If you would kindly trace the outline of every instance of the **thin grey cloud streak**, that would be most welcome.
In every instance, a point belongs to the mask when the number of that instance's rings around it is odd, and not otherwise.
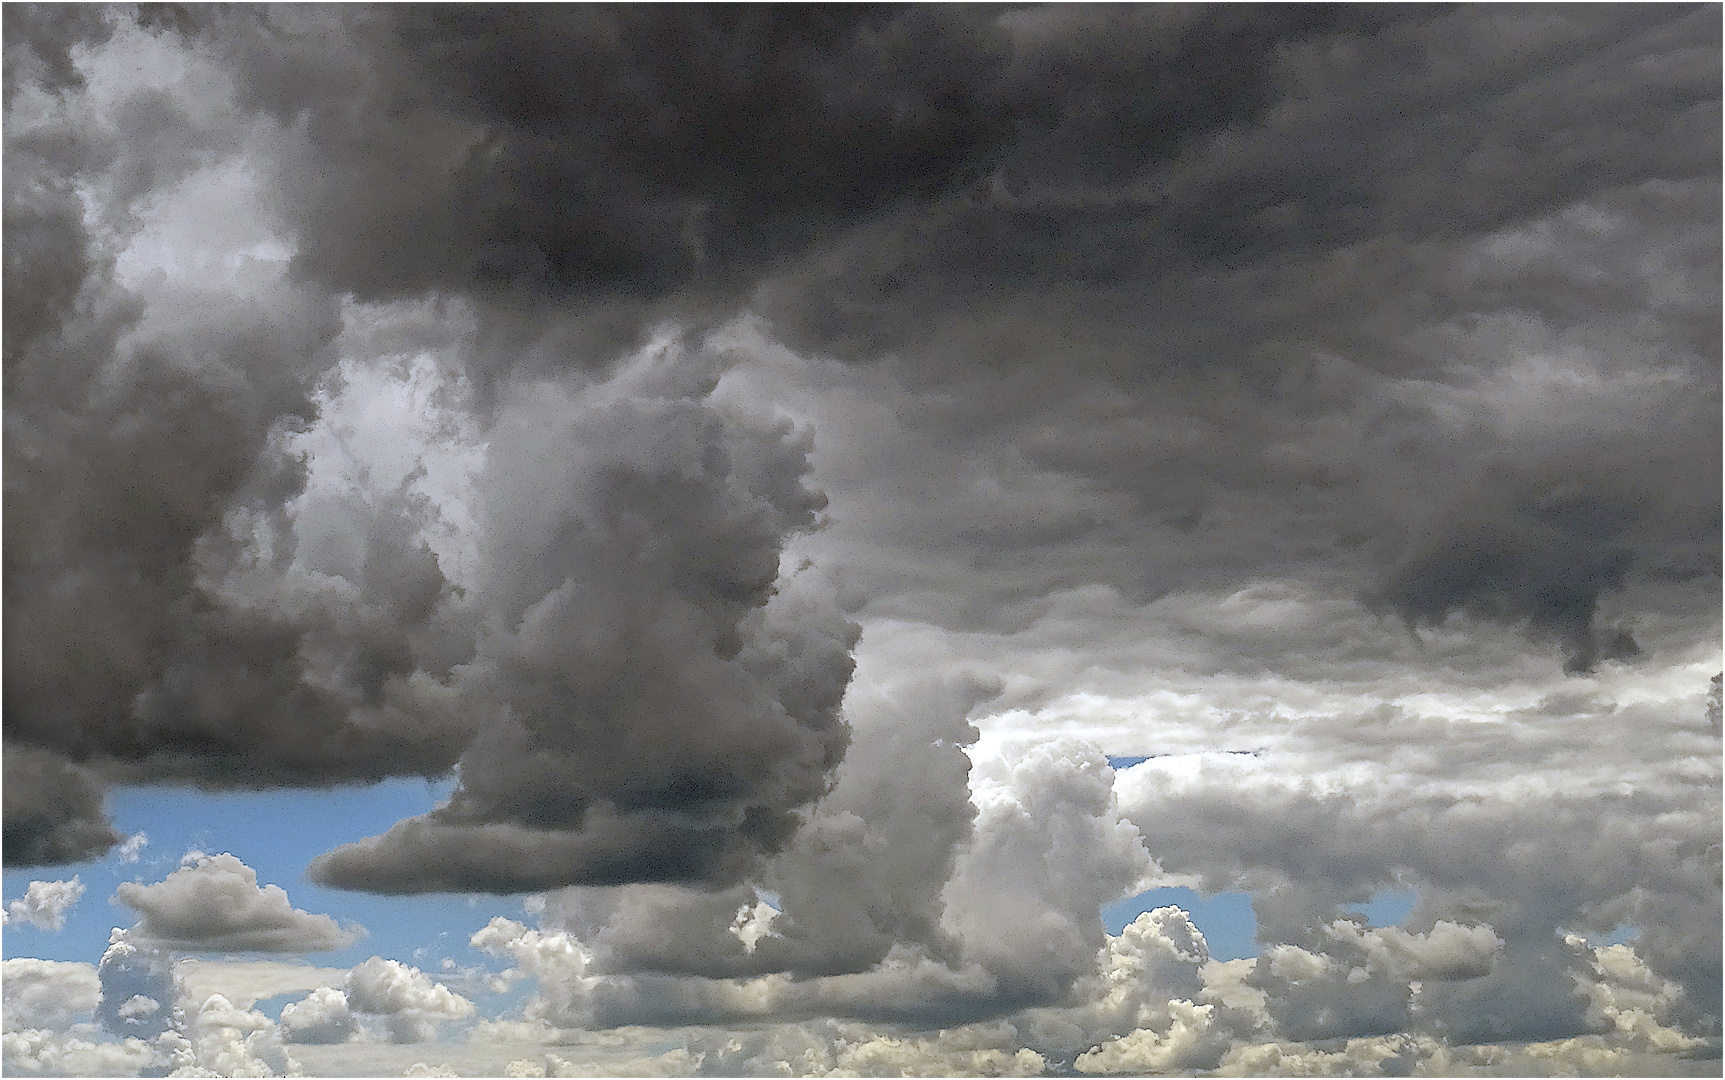
[[[495,919],[472,943],[537,989],[493,1030],[578,1041],[595,1028],[683,1030],[684,1053],[607,1062],[632,1068],[1082,1072],[1647,1068],[1717,1056],[1720,1017],[1718,716],[1720,517],[1720,12],[1715,6],[6,6],[5,863],[41,867],[97,858],[124,840],[102,813],[106,787],[151,782],[246,790],[454,776],[446,803],[313,861],[314,882],[377,893],[546,893],[534,924]],[[28,968],[44,1016],[89,1012],[113,1034],[166,1039],[176,995],[161,948],[320,949],[349,940],[332,920],[295,910],[236,861],[121,890],[142,918],[102,963],[103,997],[86,1008],[89,972]],[[473,1001],[381,956],[269,1021],[221,997],[179,1002],[185,1063],[239,1031],[267,1031],[269,1068],[371,1036],[420,1042],[472,1017]],[[1163,911],[1108,936],[1097,912],[1122,896],[1167,883],[1253,895],[1259,957],[1216,961],[1185,913]],[[1418,897],[1399,928],[1349,914],[1385,888]],[[247,919],[212,899],[239,881]],[[1156,755],[1116,773],[1106,754]]]

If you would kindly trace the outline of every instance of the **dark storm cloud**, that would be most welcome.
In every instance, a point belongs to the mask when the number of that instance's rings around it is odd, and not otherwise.
[[[335,363],[345,316],[337,295],[271,274],[271,175],[292,135],[197,96],[226,77],[203,58],[158,58],[160,72],[194,66],[172,92],[132,86],[86,50],[84,86],[41,83],[16,96],[8,122],[7,289],[18,315],[7,320],[7,545],[7,742],[104,764],[117,777],[222,785],[323,784],[462,768],[463,784],[437,821],[450,829],[520,826],[573,846],[547,869],[531,856],[475,885],[462,872],[341,877],[377,888],[533,888],[584,881],[736,879],[752,856],[779,847],[795,826],[791,811],[819,796],[847,741],[838,713],[856,630],[819,597],[776,586],[783,535],[811,526],[823,498],[803,485],[808,437],[771,418],[726,419],[700,401],[718,374],[680,348],[586,394],[567,386],[574,419],[506,408],[489,442],[491,504],[476,592],[454,589],[420,533],[429,511],[405,489],[376,493],[358,508],[307,493],[308,461],[290,448],[313,414],[318,375]],[[201,252],[165,250],[142,225],[191,192],[253,204],[202,218],[216,233],[203,242],[243,247],[218,286],[195,275]],[[41,813],[19,809],[17,858],[66,857],[74,825],[99,809],[83,773],[59,769],[65,812],[44,792]],[[173,34],[130,26],[123,11],[103,16],[120,49],[169,49]],[[564,488],[550,491],[542,455],[566,455]],[[85,856],[109,841],[95,826],[76,834]],[[125,270],[126,257],[166,263],[148,275]]]
[[[27,4],[8,9],[0,19],[4,37],[5,65],[5,93],[9,100],[19,86],[34,85],[50,89],[73,88],[83,86],[83,80],[70,55],[72,45],[104,41],[110,29],[99,8],[92,5],[37,5]]]
[[[780,419],[728,412],[711,397],[720,358],[676,340],[664,340],[603,381],[582,387],[552,382],[525,383],[506,399],[489,435],[478,506],[483,561],[469,601],[480,606],[483,627],[473,659],[450,677],[454,711],[475,717],[481,729],[461,757],[458,786],[448,803],[375,839],[344,847],[314,862],[312,873],[323,882],[384,891],[528,891],[563,884],[619,884],[631,881],[735,882],[758,854],[777,851],[795,829],[794,811],[822,795],[850,740],[840,709],[858,628],[835,609],[822,583],[780,568],[783,539],[811,527],[826,498],[804,485],[810,434]]]
[[[207,584],[230,568],[238,546],[220,533],[235,505],[268,512],[296,492],[301,480],[294,463],[263,460],[273,427],[305,418],[304,375],[326,361],[324,347],[337,325],[333,300],[292,289],[247,299],[167,290],[139,294],[116,281],[112,248],[98,233],[129,212],[123,188],[141,177],[166,188],[184,179],[225,132],[194,132],[170,122],[162,139],[126,138],[91,106],[63,97],[43,111],[19,115],[7,143],[6,506],[13,522],[6,539],[6,731],[8,742],[45,747],[78,759],[151,760],[150,775],[241,782],[378,777],[399,768],[446,769],[460,747],[430,750],[347,723],[354,688],[302,685],[302,647],[329,625],[320,617],[233,608],[212,600]],[[423,594],[395,565],[413,557],[379,551],[376,597],[399,625],[412,625]],[[352,664],[400,672],[400,631],[393,628]],[[77,191],[79,184],[99,209],[87,213]]]
[[[283,116],[299,112],[328,141],[297,264],[303,272],[370,297],[497,286],[653,297],[685,285],[731,287],[815,242],[888,211],[955,194],[1008,166],[1031,177],[1094,184],[1124,179],[1222,125],[1248,118],[1273,99],[1265,60],[1280,43],[1371,16],[1308,7],[1043,11],[856,5],[828,10],[762,6],[411,8],[344,18],[357,50],[389,72],[389,80],[361,81],[363,99],[342,96],[278,62],[254,67],[248,92]],[[363,141],[405,125],[464,132],[464,143],[446,138],[435,168],[385,171]],[[210,31],[240,50],[308,48],[293,18],[265,14],[244,28],[217,22]]]
[[[103,811],[101,784],[82,769],[53,754],[21,747],[9,747],[5,754],[3,832],[0,848],[6,866],[50,865],[85,861],[102,855],[122,840]]]
[[[142,775],[214,784],[328,783],[462,768],[451,804],[317,864],[324,880],[397,892],[663,880],[737,881],[825,791],[847,739],[839,712],[856,628],[778,575],[786,540],[817,523],[808,436],[725,413],[713,360],[691,345],[649,387],[598,375],[664,318],[704,327],[752,307],[785,342],[853,364],[830,385],[898,392],[893,408],[827,418],[865,601],[952,626],[1024,625],[1050,592],[1102,581],[1135,599],[1277,575],[1340,574],[1418,624],[1460,612],[1519,625],[1565,648],[1575,669],[1634,652],[1632,630],[1600,612],[1649,583],[1716,578],[1718,9],[1695,6],[1544,8],[1064,7],[293,7],[154,11],[8,8],[6,741]],[[497,425],[482,486],[477,580],[458,585],[422,539],[429,512],[406,488],[340,506],[305,495],[308,467],[282,447],[317,414],[313,391],[364,303],[429,299],[471,312],[477,329],[452,349],[481,385],[480,426]],[[120,272],[114,250],[220,162],[243,163],[291,273],[228,292]],[[100,68],[107,48],[164,49],[203,74],[172,91],[127,87]],[[1528,356],[1561,356],[1597,379],[1518,400]],[[907,923],[855,945],[847,964],[898,938],[933,938],[924,896]],[[791,941],[767,940],[761,956],[820,967]],[[532,394],[571,407],[583,429],[529,407]],[[1608,452],[1574,453],[1612,424]]]
[[[1611,492],[1559,486],[1530,499],[1515,500],[1511,506],[1480,505],[1488,497],[1478,497],[1452,515],[1442,515],[1431,537],[1393,572],[1382,593],[1382,601],[1415,624],[1439,622],[1453,611],[1466,610],[1485,617],[1511,622],[1525,620],[1533,632],[1558,640],[1567,652],[1566,671],[1589,672],[1598,661],[1632,659],[1641,651],[1627,631],[1596,628],[1593,616],[1602,593],[1623,586],[1634,556],[1621,540],[1640,515],[1638,500],[1613,498]]]

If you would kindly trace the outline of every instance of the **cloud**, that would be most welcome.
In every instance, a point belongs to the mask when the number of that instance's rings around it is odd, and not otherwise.
[[[1195,761],[1152,759],[1122,774],[1122,803],[1168,872],[1194,872],[1208,887],[1250,890],[1263,946],[1253,983],[1270,995],[1269,1010],[1298,1039],[1405,1031],[1417,1015],[1458,1042],[1544,1041],[1589,1033],[1589,1023],[1569,987],[1588,972],[1586,956],[1563,943],[1563,934],[1583,925],[1602,935],[1623,921],[1649,928],[1637,942],[1637,955],[1683,987],[1691,1021],[1706,1027],[1717,1009],[1713,898],[1706,833],[1717,791],[1696,788],[1674,770],[1671,749],[1694,738],[1668,702],[1638,715],[1635,739],[1673,740],[1660,749],[1648,747],[1646,772],[1636,767],[1635,804],[1620,792],[1583,795],[1558,783],[1556,770],[1530,786],[1504,764],[1518,756],[1545,758],[1529,729],[1476,759],[1450,754],[1436,776],[1423,776],[1428,764],[1412,760],[1348,778],[1346,766],[1328,774],[1340,787],[1325,793],[1317,762],[1331,760],[1323,750],[1289,770],[1293,758],[1205,755]],[[1400,928],[1367,928],[1339,913],[1391,886],[1419,896],[1411,921]],[[1634,755],[1602,746],[1599,759],[1617,764],[1593,782],[1621,784]],[[1354,719],[1341,760],[1358,759],[1370,728]],[[1548,855],[1531,864],[1523,853],[1531,843]],[[1624,716],[1600,713],[1601,724],[1622,728]],[[1629,914],[1643,905],[1660,910],[1656,917]],[[1577,762],[1576,782],[1594,770]]]
[[[85,891],[81,880],[76,876],[68,881],[31,881],[23,897],[8,904],[3,921],[9,925],[27,923],[39,930],[57,931],[64,928],[68,913],[77,903]]]
[[[130,836],[119,846],[118,857],[122,863],[131,864],[138,862],[141,850],[149,843],[147,834],[141,831]]]
[[[346,1005],[352,1012],[384,1019],[393,1042],[422,1042],[434,1039],[441,1023],[471,1017],[476,1010],[473,1003],[415,968],[396,961],[373,957],[350,970],[346,982]],[[326,1012],[336,1007],[332,998],[323,1002]]]
[[[765,878],[783,906],[772,922],[777,935],[758,938],[751,952],[734,933],[736,899],[662,887],[630,886],[606,897],[600,890],[574,890],[548,897],[544,919],[557,928],[536,930],[500,917],[472,937],[474,946],[516,960],[515,977],[536,977],[539,986],[524,1015],[560,1027],[712,1025],[839,1016],[879,1023],[954,1026],[1068,998],[1093,967],[1105,939],[1098,914],[1102,905],[1132,892],[1151,867],[1136,830],[1121,819],[1104,758],[1078,742],[1029,747],[980,764],[970,792],[975,824],[958,814],[938,844],[929,845],[927,807],[888,798],[880,798],[876,769],[890,767],[903,791],[954,776],[949,748],[966,768],[958,747],[932,747],[912,734],[924,723],[967,740],[964,713],[990,689],[961,681],[954,684],[888,687],[867,709],[878,721],[894,714],[896,691],[922,708],[898,715],[913,726],[859,729],[858,753],[793,847],[768,863]],[[874,920],[869,901],[894,896],[928,896],[934,922]],[[924,841],[897,848],[874,839],[920,823]],[[830,891],[865,903],[838,907],[825,900]],[[931,864],[940,876],[931,880],[912,871]]]
[[[43,1029],[27,1029],[20,1031],[8,1031],[0,1036],[0,1043],[4,1049],[4,1065],[8,1072],[17,1075],[98,1076],[121,1076],[135,1075],[156,1061],[155,1050],[139,1039],[128,1039],[119,1043],[94,1041],[77,1035],[59,1035]]]
[[[126,1037],[153,1038],[169,1030],[173,1022],[173,1010],[181,998],[181,988],[167,956],[153,945],[139,940],[128,930],[115,927],[97,968],[102,994],[96,1017],[101,1027],[108,1032]],[[156,1003],[156,1009],[142,1009],[133,1004],[141,1000]]]
[[[854,613],[966,632],[1024,630],[1070,595],[1238,595],[1264,581],[1369,599],[1416,625],[1502,646],[1493,623],[1521,627],[1578,673],[1654,651],[1638,612],[1670,612],[1684,643],[1713,632],[1671,584],[1716,579],[1716,428],[1710,216],[1717,213],[1712,63],[1693,49],[1713,12],[1600,10],[1574,19],[1488,12],[1095,11],[778,13],[207,11],[176,18],[34,14],[9,25],[8,213],[12,234],[8,501],[26,527],[8,542],[7,746],[41,761],[42,797],[7,807],[7,857],[33,863],[93,855],[117,840],[100,816],[96,779],[173,776],[211,785],[313,784],[461,770],[449,805],[316,862],[318,880],[391,893],[691,882],[735,892],[757,878],[839,777],[852,622],[790,567],[844,563]],[[930,888],[842,917],[846,939],[811,947],[817,905],[799,900],[751,952],[735,937],[655,965],[711,974],[866,968],[901,940],[944,949]],[[1273,632],[1192,630],[1293,665],[1319,661]],[[922,868],[949,856],[966,810],[942,803]],[[856,826],[837,812],[810,826],[835,839]],[[723,363],[701,344],[721,324],[732,329]],[[652,336],[666,323],[689,326],[685,345]]]
[[[1123,1037],[1106,1042],[1078,1057],[1074,1066],[1083,1073],[1132,1074],[1163,1073],[1178,1069],[1214,1068],[1231,1041],[1226,1033],[1217,1033],[1212,1028],[1213,1005],[1195,1005],[1186,1001],[1169,1002],[1170,1019],[1166,1031],[1140,1028]]]
[[[485,560],[468,598],[486,631],[449,690],[482,727],[462,759],[458,785],[448,803],[383,835],[320,856],[309,872],[321,883],[389,892],[449,890],[506,892],[633,881],[734,882],[791,835],[795,810],[818,798],[849,740],[838,707],[851,670],[856,629],[811,582],[780,570],[783,537],[811,527],[824,498],[804,485],[809,434],[780,419],[723,409],[710,399],[719,358],[667,335],[597,382],[532,381],[509,391],[488,436],[478,513]]]
[[[172,964],[172,975],[184,998],[199,1002],[217,992],[239,1008],[253,1008],[260,1001],[286,994],[313,990],[339,984],[346,970],[278,960],[216,960],[201,958],[180,958]]]
[[[123,843],[101,809],[104,785],[166,779],[228,789],[457,775],[448,803],[314,862],[318,882],[381,892],[547,892],[533,919],[492,922],[472,939],[534,988],[497,1029],[571,1039],[544,1071],[842,1070],[1675,1071],[1719,1031],[1718,741],[1704,718],[1719,645],[1719,11],[1697,7],[1282,9],[1053,7],[874,10],[10,9],[6,11],[6,863],[79,863]],[[109,944],[98,1016],[186,1069],[285,1070],[284,1030],[327,1059],[408,1063],[352,1040],[465,1020],[431,1005],[365,1012],[368,979],[430,1002],[432,977],[381,958],[365,977],[254,970],[221,987],[165,948],[294,948],[346,940],[335,924],[213,859],[131,892],[141,923]],[[1188,916],[1164,909],[1108,937],[1097,911],[1126,892],[1168,883],[1252,894],[1261,955],[1216,962]],[[76,1068],[82,1033],[12,1034],[8,1069]],[[1386,888],[1417,898],[1402,926],[1369,926],[1359,908]],[[419,1058],[493,1072],[530,1058],[497,1048]],[[272,1030],[253,991],[289,986],[306,997]]]
[[[343,948],[355,941],[363,928],[339,926],[331,916],[308,913],[292,907],[284,890],[271,884],[259,887],[256,872],[231,854],[209,855],[193,851],[165,881],[146,886],[123,881],[117,888],[115,899],[139,912],[139,920],[132,932],[139,940],[159,947],[199,951],[308,952]]]
[[[3,846],[7,865],[28,866],[81,862],[101,856],[121,839],[103,812],[101,787],[88,772],[52,754],[21,748],[5,753],[4,805],[0,815],[4,820]]]
[[[327,987],[320,987],[304,998],[283,1007],[280,1020],[286,1041],[291,1043],[328,1044],[344,1042],[358,1033],[358,1023],[349,1006],[346,994],[342,991]]]
[[[252,1076],[289,1076],[301,1073],[298,1063],[284,1048],[277,1025],[260,1011],[237,1008],[224,997],[215,993],[193,1007],[189,1002],[177,1013],[175,1027],[158,1041],[158,1048],[173,1071],[183,1075]]]
[[[1478,498],[1432,529],[1430,539],[1410,553],[1391,574],[1381,593],[1382,602],[1403,614],[1412,623],[1436,623],[1456,609],[1507,621],[1524,619],[1535,633],[1558,640],[1567,651],[1566,671],[1589,672],[1601,660],[1633,660],[1641,651],[1626,630],[1602,631],[1593,625],[1602,592],[1621,588],[1634,561],[1632,551],[1619,541],[1641,513],[1644,499],[1571,483],[1499,495],[1499,506],[1482,507]]]
[[[8,958],[3,963],[3,975],[6,1030],[43,1029],[62,1031],[79,1019],[91,1016],[101,998],[101,989],[95,967],[86,963],[49,961],[30,958]]]

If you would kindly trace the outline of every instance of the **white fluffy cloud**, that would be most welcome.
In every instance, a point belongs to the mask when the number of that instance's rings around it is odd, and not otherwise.
[[[435,1039],[440,1026],[445,1022],[470,1018],[475,1012],[474,1004],[416,968],[393,960],[373,957],[351,969],[346,980],[346,1005],[352,1012],[381,1018],[387,1027],[391,1040],[398,1042],[420,1042]],[[331,999],[324,999],[325,1009],[336,1009],[336,1003]]]
[[[157,1050],[142,1040],[130,1038],[118,1043],[95,1041],[78,1034],[62,1034],[39,1029],[5,1032],[0,1038],[4,1051],[4,1069],[11,1075],[29,1074],[55,1076],[134,1076],[158,1060]]]
[[[4,1026],[7,1031],[29,1028],[63,1029],[82,1019],[89,1019],[101,999],[101,986],[94,966],[86,963],[52,961],[29,958],[9,958],[0,963],[0,983],[4,997]]]
[[[41,930],[62,930],[69,912],[82,896],[85,890],[81,880],[75,876],[72,880],[30,881],[23,897],[8,904],[4,918],[6,925],[27,924]]]
[[[305,998],[285,1005],[279,1018],[287,1041],[294,1043],[327,1044],[344,1042],[358,1033],[358,1023],[349,1006],[347,996],[343,991],[327,987],[319,987]]]
[[[231,854],[208,855],[194,851],[183,858],[180,867],[159,883],[147,885],[125,882],[117,886],[116,899],[137,911],[140,918],[133,932],[138,939],[162,947],[208,951],[303,952],[338,949],[354,943],[362,928],[341,926],[328,915],[309,913],[292,907],[285,891],[276,885],[259,886],[256,872]]]
[[[257,1010],[239,1008],[217,993],[194,1006],[189,1003],[177,1011],[175,1027],[157,1040],[168,1062],[170,1077],[241,1076],[285,1076],[301,1074],[298,1063],[286,1052],[276,1023]]]

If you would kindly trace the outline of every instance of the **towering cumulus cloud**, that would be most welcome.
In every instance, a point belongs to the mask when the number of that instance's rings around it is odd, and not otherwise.
[[[809,442],[788,420],[727,416],[707,400],[718,372],[674,341],[658,341],[606,380],[583,386],[536,379],[504,390],[477,483],[480,562],[466,603],[477,632],[476,650],[447,683],[448,708],[473,718],[480,731],[460,759],[460,783],[449,802],[425,817],[403,822],[382,837],[338,849],[313,864],[314,878],[379,891],[523,891],[565,884],[736,880],[759,853],[777,850],[794,829],[793,811],[820,796],[849,739],[838,709],[849,675],[857,628],[780,567],[782,538],[811,524],[825,499],[803,486]]]

